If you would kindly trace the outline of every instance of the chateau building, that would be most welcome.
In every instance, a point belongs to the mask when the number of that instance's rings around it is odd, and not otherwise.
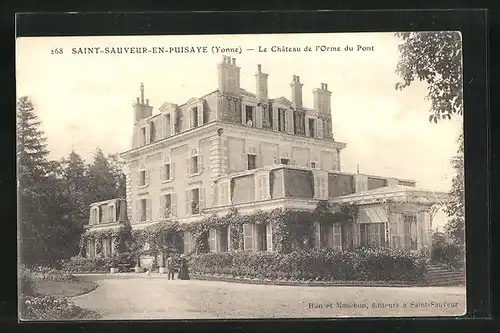
[[[160,106],[158,114],[153,114],[153,108],[145,97],[142,83],[140,95],[133,106],[134,116],[132,148],[120,155],[126,163],[126,198],[97,203],[91,206],[88,229],[117,228],[122,220],[128,219],[133,229],[140,229],[167,219],[188,223],[212,214],[225,214],[234,207],[243,214],[258,210],[271,210],[276,208],[315,209],[319,200],[328,200],[333,203],[350,203],[358,208],[357,218],[349,233],[349,245],[386,246],[429,254],[431,243],[431,232],[432,207],[446,199],[447,195],[416,188],[416,182],[411,180],[343,172],[341,168],[341,155],[347,144],[335,140],[331,114],[331,94],[326,83],[313,90],[313,108],[303,105],[303,84],[298,76],[292,75],[290,100],[284,96],[272,98],[268,93],[268,76],[258,64],[255,75],[255,94],[240,87],[240,69],[235,60],[225,56],[218,66],[218,88],[202,97],[192,98],[182,105],[167,102]],[[244,225],[244,249],[249,251],[266,250],[272,251],[272,229],[265,225]],[[343,244],[340,225],[316,226],[318,244],[332,248],[342,248],[348,245]],[[227,251],[229,234],[227,230],[209,230],[210,251]],[[184,251],[189,252],[193,245],[188,232],[184,236]],[[396,209],[388,210],[383,203],[390,199],[399,203]],[[110,253],[112,239],[103,241],[104,255]],[[87,256],[95,255],[95,245],[87,244]]]

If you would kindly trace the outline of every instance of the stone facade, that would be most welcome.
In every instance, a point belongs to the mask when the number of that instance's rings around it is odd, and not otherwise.
[[[342,172],[340,154],[347,144],[334,140],[331,112],[331,93],[325,83],[313,91],[314,108],[304,107],[302,96],[303,85],[299,76],[293,75],[290,100],[285,97],[271,98],[268,94],[268,76],[258,64],[256,75],[256,92],[252,93],[240,87],[240,70],[235,59],[224,57],[218,68],[218,89],[199,98],[192,98],[184,104],[164,103],[154,115],[148,101],[144,99],[144,86],[141,84],[141,95],[133,106],[135,114],[132,149],[121,154],[125,161],[127,217],[133,228],[142,228],[166,219],[172,219],[187,223],[214,213],[223,214],[231,207],[236,207],[241,212],[250,212],[256,209],[290,208],[303,209],[314,209],[319,200],[335,200],[387,187],[395,188],[401,185],[415,187],[415,181]],[[351,232],[353,239],[368,233],[373,237],[380,230],[371,225],[365,230],[365,226],[357,226]],[[389,228],[384,228],[384,239],[392,243]],[[421,238],[429,238],[423,228]],[[396,227],[391,234],[402,231]],[[418,221],[425,221],[423,214]]]

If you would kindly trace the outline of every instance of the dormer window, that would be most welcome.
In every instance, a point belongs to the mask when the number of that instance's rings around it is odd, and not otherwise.
[[[286,131],[286,110],[284,109],[279,108],[278,111],[278,130],[284,132]]]
[[[198,109],[199,108],[195,107],[191,109],[192,115],[191,113],[192,124],[193,126],[191,127],[198,127],[199,125],[198,117],[199,117],[198,113]]]
[[[309,118],[308,123],[308,136],[311,137],[315,137],[315,120],[311,118]]]
[[[148,142],[149,143],[154,142],[156,139],[156,132],[155,125],[153,121],[152,120],[149,124],[149,128],[150,130],[149,132],[150,136]]]
[[[147,141],[147,131],[146,127],[142,127],[140,130],[140,145],[146,145]]]

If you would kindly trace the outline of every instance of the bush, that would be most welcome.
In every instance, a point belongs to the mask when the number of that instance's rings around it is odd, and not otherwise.
[[[456,244],[443,233],[438,231],[435,231],[432,236],[433,238],[432,251],[432,255],[431,257],[433,262],[440,263],[444,264],[452,268],[459,269],[463,268],[465,263],[465,250],[463,245]]]
[[[91,310],[81,308],[73,304],[73,302],[66,298],[59,298],[52,296],[26,296],[22,295],[20,299],[20,305],[21,319],[26,320],[47,320],[92,319],[97,319],[101,316],[96,312]]]
[[[77,256],[70,259],[66,261],[62,262],[62,269],[67,272],[79,273],[88,272],[108,272],[111,267],[117,267],[120,263],[133,265],[133,261],[129,253],[124,253],[120,254],[114,254],[108,257],[95,257],[89,258]]]
[[[220,253],[209,253],[197,255],[193,255],[190,261],[190,269],[192,273],[214,275],[221,274],[252,278],[316,280],[398,281],[414,281],[423,278],[426,268],[426,260],[423,256],[402,251],[386,248],[374,249],[362,248],[355,250],[337,250],[325,249],[308,251],[302,250],[289,253],[261,252],[245,252],[241,251]]]
[[[45,280],[57,282],[75,282],[80,280],[70,273],[58,270],[48,267],[44,267],[40,266],[29,269],[21,265],[20,271],[21,275],[25,275],[29,276],[34,280]]]
[[[20,291],[21,295],[34,295],[35,293],[36,285],[34,277],[32,273],[27,269],[23,266],[21,266],[19,271]]]

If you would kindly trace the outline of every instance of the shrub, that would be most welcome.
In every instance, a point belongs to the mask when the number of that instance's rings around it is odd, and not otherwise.
[[[27,269],[23,266],[21,266],[19,271],[20,291],[21,295],[34,295],[36,286],[35,280],[32,273]]]
[[[20,299],[20,306],[21,318],[24,320],[47,320],[92,319],[97,319],[100,317],[98,313],[92,310],[84,309],[77,306],[70,300],[66,298],[59,298],[52,296],[26,296],[22,295]]]
[[[45,267],[41,266],[33,267],[29,269],[21,265],[20,269],[21,275],[29,276],[34,280],[45,280],[59,282],[75,282],[80,280],[70,273],[54,269],[49,267]]]
[[[209,253],[197,255],[193,255],[190,261],[190,269],[193,273],[214,275],[215,274],[225,274],[242,277],[276,279],[294,279],[309,280],[313,279],[330,280],[399,281],[413,281],[423,278],[426,268],[426,259],[422,256],[402,251],[386,248],[375,249],[362,248],[355,250],[345,250],[315,249],[311,251],[301,250],[288,253],[264,252],[245,252],[241,251],[220,253]]]
[[[465,261],[465,250],[463,245],[460,245],[447,238],[445,234],[439,231],[435,231],[432,236],[433,237],[432,254],[431,258],[433,262],[441,263],[456,269],[460,269],[464,267]]]

